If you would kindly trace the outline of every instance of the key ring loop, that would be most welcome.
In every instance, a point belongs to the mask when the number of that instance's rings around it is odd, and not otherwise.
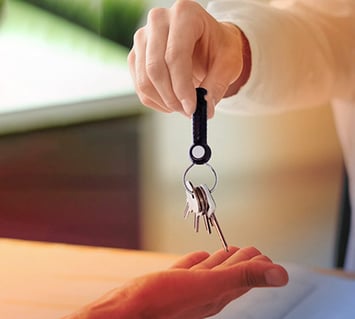
[[[188,185],[187,175],[190,170],[196,165],[198,165],[199,164],[192,163],[185,171],[183,177],[183,183],[185,187],[185,188],[191,195],[193,192],[193,191]],[[218,177],[216,172],[212,166],[208,163],[203,164],[207,166],[210,168],[210,169],[214,177],[214,182],[211,188],[209,188],[209,192],[210,190],[211,194],[214,190],[216,186],[218,181]]]

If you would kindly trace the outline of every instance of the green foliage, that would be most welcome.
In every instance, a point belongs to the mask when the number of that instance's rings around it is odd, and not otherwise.
[[[100,35],[127,47],[131,47],[133,35],[145,10],[145,5],[144,0],[57,0],[20,0],[31,3],[73,22]]]
[[[0,15],[2,11],[2,10],[4,6],[5,0],[0,0]]]
[[[101,34],[116,42],[124,44],[128,47],[131,47],[133,39],[133,35],[143,14],[145,10],[145,6],[142,0],[103,0],[102,12],[101,19]]]

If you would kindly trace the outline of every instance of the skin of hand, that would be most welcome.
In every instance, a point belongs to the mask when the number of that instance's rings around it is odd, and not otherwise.
[[[165,318],[174,319],[187,318],[192,319],[205,318],[218,313],[230,302],[246,293],[254,287],[278,287],[288,284],[288,275],[285,269],[280,265],[275,264],[267,257],[263,255],[254,247],[241,248],[229,247],[229,252],[220,250],[211,255],[206,252],[194,252],[183,257],[174,264],[170,269],[138,277],[130,281],[122,287],[116,289],[92,303],[86,306],[77,313],[62,319],[137,319],[148,318],[161,319]]]
[[[213,117],[215,106],[226,94],[237,81],[242,72],[243,66],[243,47],[245,43],[242,32],[235,26],[229,23],[218,22],[199,4],[190,0],[177,0],[171,8],[155,8],[150,11],[147,17],[147,24],[135,33],[133,46],[128,56],[128,63],[138,96],[143,104],[158,111],[167,112],[180,112],[190,117],[194,112],[196,104],[195,87],[204,87],[209,92],[206,97],[208,106],[208,118]],[[238,87],[233,90],[238,91]]]

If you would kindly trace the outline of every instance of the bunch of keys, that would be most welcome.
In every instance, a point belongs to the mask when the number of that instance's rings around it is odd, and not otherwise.
[[[204,97],[208,92],[203,88],[196,88],[197,98],[197,104],[195,113],[193,115],[193,144],[190,149],[190,156],[192,163],[185,171],[183,178],[186,194],[186,205],[184,213],[184,218],[186,219],[192,214],[194,218],[194,228],[197,233],[199,229],[200,218],[204,220],[205,227],[209,234],[211,234],[213,226],[216,230],[225,251],[228,251],[228,246],[218,222],[215,214],[216,206],[212,193],[217,183],[217,175],[214,169],[208,162],[211,156],[211,150],[207,143],[207,104]],[[187,179],[188,172],[196,165],[205,165],[209,167],[214,176],[215,180],[211,188],[209,188],[205,183],[195,187],[191,181]]]

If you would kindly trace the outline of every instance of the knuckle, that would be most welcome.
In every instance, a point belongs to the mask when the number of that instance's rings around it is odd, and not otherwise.
[[[148,23],[153,23],[161,21],[165,16],[166,14],[166,10],[168,9],[160,8],[154,8],[148,11],[147,19]]]
[[[177,101],[173,100],[175,101],[166,101],[165,104],[168,109],[172,111],[178,111],[179,109],[179,105],[178,107]]]
[[[127,57],[127,61],[130,65],[133,64],[134,64],[135,60],[136,56],[135,58],[135,54],[134,50],[132,50],[128,53]]]
[[[261,255],[261,252],[256,248],[252,246],[247,246],[249,247],[243,248],[244,253],[250,258],[258,255]]]
[[[181,52],[174,47],[169,47],[166,49],[165,56],[165,62],[169,65],[173,64],[180,56],[181,58]]]
[[[143,94],[138,94],[138,96],[140,100],[140,101],[143,105],[151,107],[153,106],[152,101],[148,96],[149,95]]]
[[[250,267],[248,267],[248,263],[246,263],[242,269],[242,277],[246,287],[253,287],[261,285],[254,273],[252,272]]]
[[[146,63],[146,71],[149,78],[153,80],[157,80],[160,78],[162,71],[162,64],[157,61],[150,61]]]
[[[178,15],[185,14],[183,13],[189,12],[195,7],[196,3],[189,1],[177,1],[174,6],[174,10],[177,15]]]
[[[133,42],[135,43],[139,42],[144,41],[145,37],[145,28],[143,27],[140,28],[135,31],[133,38]]]
[[[141,77],[136,81],[137,90],[138,90],[140,94],[142,94],[146,95],[149,91],[151,89],[151,85],[150,85],[149,81],[146,80]]]
[[[137,91],[141,94],[149,95],[152,89],[152,85],[149,79],[145,73],[146,72],[138,72],[137,75],[137,77],[135,81]]]

